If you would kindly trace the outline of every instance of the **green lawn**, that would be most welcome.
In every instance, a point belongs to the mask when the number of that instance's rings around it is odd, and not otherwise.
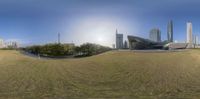
[[[182,52],[149,53],[145,53],[123,52],[113,51],[109,52],[99,55],[85,58],[75,59],[48,60],[33,58],[19,53],[21,52],[12,51],[0,50],[0,99],[51,99],[88,98],[98,98],[102,99],[106,98],[133,99],[200,99],[200,50],[190,50]]]

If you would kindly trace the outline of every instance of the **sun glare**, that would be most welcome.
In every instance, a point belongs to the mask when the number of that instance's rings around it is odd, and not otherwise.
[[[103,40],[103,38],[99,37],[98,36],[98,40],[97,38],[98,42],[102,42]]]
[[[116,19],[105,18],[97,17],[86,17],[88,18],[83,18],[76,22],[72,24],[75,24],[71,27],[73,27],[73,30],[72,30],[74,34],[73,34],[72,38],[77,38],[75,39],[79,41],[75,42],[81,44],[81,42],[88,42],[95,43],[103,45],[112,47],[112,46],[115,42],[115,32],[119,25],[120,23],[120,31],[126,30],[124,28],[125,24],[120,21]]]

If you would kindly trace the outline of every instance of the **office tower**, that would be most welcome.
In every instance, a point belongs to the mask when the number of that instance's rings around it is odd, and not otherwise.
[[[124,49],[128,49],[128,44],[126,40],[124,42]]]
[[[115,44],[112,44],[112,48],[115,49]]]
[[[194,38],[194,43],[193,41],[194,45],[194,48],[197,48],[199,43],[198,36],[195,35]]]
[[[161,31],[159,29],[155,28],[151,30],[150,29],[150,33],[149,36],[150,40],[157,42],[161,42]]]
[[[170,20],[167,27],[167,37],[169,42],[173,42],[173,22],[174,21]]]
[[[119,34],[117,30],[116,31],[116,49],[123,49],[123,34]]]
[[[192,33],[192,23],[191,22],[187,22],[187,41],[188,45],[187,48],[192,48],[193,46]]]
[[[200,45],[199,44],[199,40],[198,36],[196,36],[195,41],[196,46]]]
[[[58,33],[58,44],[60,44],[60,33]]]

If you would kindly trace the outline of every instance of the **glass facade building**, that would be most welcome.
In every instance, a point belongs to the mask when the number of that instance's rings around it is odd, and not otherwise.
[[[123,49],[124,45],[123,47],[123,34],[119,34],[117,30],[116,31],[116,49]]]
[[[151,30],[150,31],[149,37],[150,39],[151,40],[155,42],[161,42],[161,31],[159,29],[155,28]]]
[[[169,42],[173,42],[173,22],[174,21],[170,20],[167,27],[167,37]]]
[[[192,24],[193,23],[189,22],[187,24],[187,38],[188,48],[192,48],[193,46],[192,32]]]

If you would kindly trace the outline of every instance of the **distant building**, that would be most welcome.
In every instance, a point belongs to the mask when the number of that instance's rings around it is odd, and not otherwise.
[[[124,44],[124,49],[128,49],[128,43],[125,39]]]
[[[3,39],[0,39],[0,48],[3,48],[4,47],[4,43]]]
[[[195,38],[195,44],[198,45],[199,45],[199,37],[197,35]]]
[[[5,43],[3,39],[0,39],[0,48],[18,48],[19,46],[18,42],[14,41],[6,41]]]
[[[119,34],[117,30],[116,31],[116,49],[123,49],[123,34]]]
[[[174,21],[170,20],[167,27],[167,37],[169,42],[173,42],[173,22]]]
[[[113,49],[115,49],[115,44],[112,44]]]
[[[18,48],[19,46],[17,42],[15,41],[10,41],[5,43],[6,46],[4,47],[9,48]]]
[[[199,40],[198,36],[194,36],[194,48],[197,48],[199,44]]]
[[[192,48],[193,46],[192,32],[192,24],[193,23],[189,22],[187,24],[187,41],[186,41],[188,44],[187,48]]]
[[[151,40],[155,42],[161,42],[161,31],[159,29],[155,28],[151,30],[150,31],[149,37],[150,39]]]

